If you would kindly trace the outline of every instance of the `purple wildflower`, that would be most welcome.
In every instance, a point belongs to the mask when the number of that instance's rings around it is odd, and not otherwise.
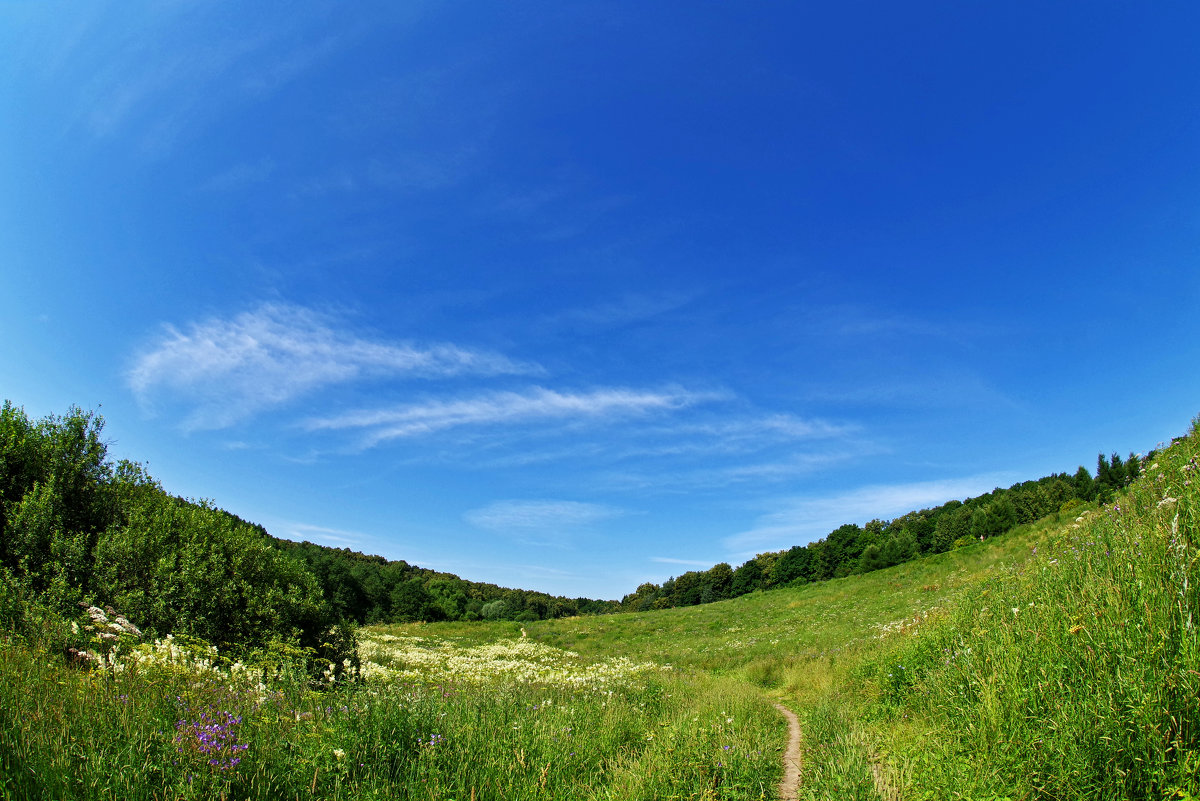
[[[199,755],[212,767],[222,771],[234,769],[242,760],[241,754],[249,748],[249,744],[237,743],[236,727],[242,722],[242,718],[224,710],[210,716],[208,711],[200,713],[198,720],[179,719],[176,724],[175,744],[179,753],[191,753]]]

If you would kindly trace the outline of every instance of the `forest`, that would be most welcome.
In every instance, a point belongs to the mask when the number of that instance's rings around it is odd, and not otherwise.
[[[76,408],[35,421],[8,400],[0,411],[0,619],[15,628],[25,624],[32,607],[73,619],[87,605],[111,606],[148,631],[194,637],[224,648],[259,646],[276,640],[319,651],[330,630],[349,623],[498,618],[524,620],[613,611],[617,604],[559,597],[467,581],[456,576],[342,550],[272,538],[264,529],[205,501],[172,496],[136,462],[109,459],[102,416]]]

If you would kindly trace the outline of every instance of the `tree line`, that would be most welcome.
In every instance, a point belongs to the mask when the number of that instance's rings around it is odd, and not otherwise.
[[[424,621],[452,621],[505,620],[528,621],[578,615],[611,613],[620,610],[617,602],[555,596],[540,592],[500,587],[494,584],[464,580],[453,574],[434,571],[409,564],[403,560],[394,561],[345,549],[335,549],[309,542],[279,541],[280,547],[303,563],[317,578],[319,584],[326,589],[328,601],[337,614],[361,623]]]
[[[533,619],[616,610],[617,603],[558,597],[466,581],[454,575],[309,543],[292,543],[271,537],[265,529],[206,502],[169,495],[137,462],[109,460],[101,416],[73,407],[64,415],[32,420],[9,400],[0,409],[0,625],[18,626],[33,605],[70,619],[78,616],[82,605],[112,606],[147,631],[197,637],[217,646],[239,648],[281,641],[320,652],[341,624],[424,620]]]
[[[754,591],[796,585],[874,571],[1004,533],[1015,526],[1032,522],[1055,513],[1065,514],[1085,502],[1104,502],[1139,475],[1144,460],[1133,453],[1124,460],[1116,452],[1108,456],[1099,453],[1094,477],[1083,465],[1073,475],[1059,473],[1020,483],[963,501],[953,500],[936,507],[908,513],[889,521],[873,520],[864,526],[845,523],[818,541],[781,551],[761,553],[736,568],[722,562],[705,571],[690,571],[660,584],[644,583],[621,600],[622,611],[643,611],[701,604],[740,596]]]

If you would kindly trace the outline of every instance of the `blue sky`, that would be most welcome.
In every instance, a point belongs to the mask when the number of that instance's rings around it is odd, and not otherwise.
[[[283,536],[372,552],[479,580],[573,596],[619,597],[642,582],[815,540],[843,522],[863,523],[1094,462],[1098,451],[1143,451],[1182,432],[1200,409],[1200,53],[1196,4],[1095,3],[336,3],[12,2],[0,7],[0,393],[38,417],[77,404],[104,414],[113,456],[143,461],[171,493],[210,500]]]

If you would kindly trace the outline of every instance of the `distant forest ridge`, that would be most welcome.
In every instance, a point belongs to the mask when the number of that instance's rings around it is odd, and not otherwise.
[[[721,562],[706,571],[690,571],[661,584],[645,583],[621,600],[622,611],[638,611],[695,605],[739,596],[757,590],[788,586],[870,572],[1002,534],[1016,526],[1031,523],[1049,515],[1065,515],[1089,502],[1105,502],[1139,475],[1144,463],[1155,455],[1153,451],[1144,458],[1132,453],[1124,460],[1116,453],[1098,456],[1095,476],[1081,465],[1073,475],[1057,473],[961,501],[954,499],[937,507],[909,512],[889,521],[875,519],[863,526],[848,524],[840,526],[823,539],[786,550],[759,554],[735,569]]]
[[[136,462],[110,460],[101,433],[105,422],[98,414],[73,407],[64,415],[32,420],[10,401],[4,401],[0,421],[0,624],[34,603],[71,617],[81,604],[110,605],[150,631],[195,636],[220,646],[247,647],[278,640],[318,649],[330,628],[349,621],[358,623],[502,619],[518,621],[685,606],[739,596],[753,591],[871,571],[1001,533],[1012,527],[1107,497],[1139,475],[1143,459],[1099,456],[1095,476],[1081,466],[1074,475],[1056,474],[977,497],[907,514],[893,520],[843,525],[818,542],[757,556],[735,569],[726,563],[672,578],[660,585],[644,583],[620,602],[564,597],[464,580],[457,576],[344,549],[274,538],[263,528],[207,503],[170,495]]]

